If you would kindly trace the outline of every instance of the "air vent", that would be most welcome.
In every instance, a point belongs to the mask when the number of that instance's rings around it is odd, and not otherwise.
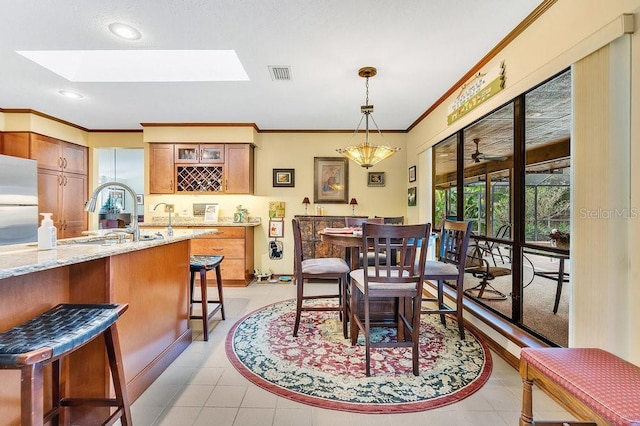
[[[291,81],[291,68],[288,66],[268,66],[269,70],[272,80],[277,81]]]

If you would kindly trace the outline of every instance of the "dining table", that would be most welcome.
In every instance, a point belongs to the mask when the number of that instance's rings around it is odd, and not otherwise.
[[[351,271],[361,268],[360,261],[360,254],[363,250],[363,238],[361,232],[359,234],[357,228],[355,234],[352,228],[328,228],[319,232],[322,241],[341,247],[345,248],[345,260],[349,266]],[[396,305],[394,299],[384,298],[379,298],[374,300],[370,300],[370,317],[372,322],[379,323],[391,322],[395,321],[396,315]],[[356,298],[356,305],[351,307],[355,315],[363,311],[362,302],[362,297]],[[350,278],[348,275],[347,296],[348,301],[351,293]],[[366,260],[366,255],[362,257]]]

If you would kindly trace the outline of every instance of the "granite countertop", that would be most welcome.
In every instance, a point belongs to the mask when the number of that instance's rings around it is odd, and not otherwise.
[[[56,248],[49,250],[37,250],[37,243],[19,244],[0,247],[0,279],[16,276],[97,259],[145,249],[193,238],[198,236],[217,232],[217,230],[209,228],[207,229],[176,229],[173,236],[169,237],[165,232],[161,232],[162,237],[155,238],[157,233],[147,232],[141,234],[141,240],[137,242],[113,243],[100,243],[105,239],[96,236],[75,238],[58,241]],[[103,235],[113,230],[107,230]]]
[[[172,227],[177,228],[198,228],[221,227],[252,227],[259,226],[261,223],[259,217],[249,217],[248,222],[233,222],[232,218],[221,217],[219,222],[213,223],[205,223],[203,217],[172,217]],[[140,227],[165,227],[169,225],[168,216],[162,216],[160,217],[153,217],[151,221],[146,221],[139,224]]]

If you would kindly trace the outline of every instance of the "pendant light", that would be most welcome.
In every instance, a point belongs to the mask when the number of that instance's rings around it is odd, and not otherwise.
[[[359,145],[352,145],[342,149],[337,149],[337,152],[343,155],[366,169],[391,156],[401,149],[399,148],[394,148],[384,145],[374,145],[369,142],[369,120],[371,119],[379,135],[384,138],[373,117],[373,105],[369,105],[369,78],[377,75],[377,69],[374,67],[363,67],[358,71],[358,75],[366,79],[366,104],[361,107],[362,116],[352,137],[352,141],[356,138],[363,120],[365,121],[365,130],[364,128],[365,139],[363,143]]]

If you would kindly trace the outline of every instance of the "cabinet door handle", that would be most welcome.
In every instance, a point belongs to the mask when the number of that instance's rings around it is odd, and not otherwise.
[[[63,184],[63,177],[60,175],[57,176],[58,184],[60,186],[64,185]]]
[[[58,164],[61,169],[65,167],[64,166],[63,157],[59,157],[59,159]]]
[[[67,184],[67,177],[65,176],[63,176],[63,186],[66,186]]]
[[[67,168],[68,162],[66,158],[62,158],[62,168],[65,169]]]

